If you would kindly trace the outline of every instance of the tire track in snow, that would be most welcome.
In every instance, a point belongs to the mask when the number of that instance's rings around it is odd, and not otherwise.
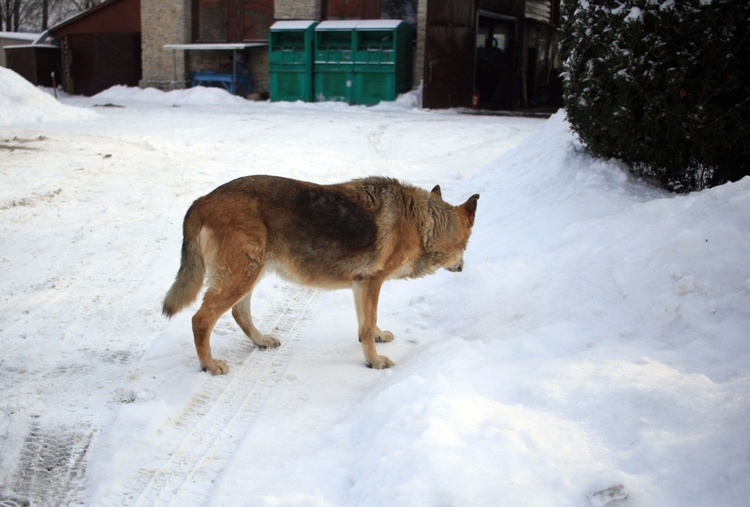
[[[60,354],[61,360],[50,367],[36,371],[24,365],[18,366],[2,365],[0,391],[8,395],[5,406],[0,407],[0,416],[4,416],[9,423],[16,416],[27,429],[21,441],[4,440],[5,435],[0,435],[0,470],[4,465],[8,468],[6,477],[0,477],[0,507],[41,506],[67,506],[86,505],[86,493],[89,453],[94,448],[102,427],[101,413],[91,412],[108,403],[114,390],[128,374],[124,371],[132,358],[140,355],[128,350],[84,351],[77,348],[73,354]],[[28,397],[30,392],[35,393],[35,409],[13,399]],[[115,403],[128,403],[134,399],[116,399]],[[79,396],[83,393],[88,394],[85,404]],[[3,462],[4,452],[11,456],[9,461]]]
[[[21,467],[14,476],[8,488],[0,489],[0,506],[7,507],[38,505],[84,505],[84,493],[87,452],[94,432],[59,427],[55,428],[43,428],[39,423],[34,423],[25,439],[20,458]]]
[[[134,505],[142,506],[161,505],[196,505],[205,503],[211,493],[211,486],[235,451],[238,444],[262,409],[269,394],[282,375],[291,359],[297,337],[303,323],[308,319],[318,292],[312,289],[288,285],[281,288],[284,297],[272,304],[261,321],[261,329],[268,330],[282,341],[282,345],[276,349],[262,350],[254,348],[241,366],[230,371],[231,380],[218,394],[216,384],[208,379],[198,393],[192,397],[170,431],[164,437],[164,448],[172,450],[169,460],[159,470],[143,469],[139,472],[140,486],[124,496],[129,500],[135,496]],[[240,357],[234,358],[229,355],[230,365],[243,361]],[[235,354],[246,354],[246,349],[241,348]]]

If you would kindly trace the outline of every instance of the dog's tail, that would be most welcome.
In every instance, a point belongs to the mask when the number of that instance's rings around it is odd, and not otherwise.
[[[200,234],[202,226],[194,203],[186,214],[183,226],[183,238],[180,267],[175,280],[164,299],[162,312],[166,317],[170,318],[196,299],[202,287],[206,273],[206,265],[200,241]]]

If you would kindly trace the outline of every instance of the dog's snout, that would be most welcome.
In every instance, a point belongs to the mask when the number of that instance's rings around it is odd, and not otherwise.
[[[462,272],[463,268],[463,260],[462,260],[457,263],[453,265],[447,267],[446,269],[452,272]]]

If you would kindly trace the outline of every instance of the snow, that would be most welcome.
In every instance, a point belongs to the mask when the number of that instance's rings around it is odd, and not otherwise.
[[[323,21],[316,26],[316,30],[348,30],[356,28],[362,21],[356,20],[326,20],[328,21]]]
[[[344,30],[348,29],[367,30],[381,30],[398,28],[397,27],[404,22],[401,20],[376,19],[374,20],[331,20],[321,22],[316,26],[316,30]]]
[[[635,6],[633,6],[630,11],[628,15],[625,18],[626,21],[638,21],[642,19],[643,15],[643,11],[639,8]]]
[[[27,41],[32,42],[39,38],[41,34],[37,33],[28,33],[16,32],[0,31],[0,38],[7,39],[15,39],[21,41]]]
[[[277,21],[271,26],[271,30],[305,30],[318,22],[311,20],[283,20],[281,21]]]
[[[37,91],[33,85],[13,71],[0,66],[0,126],[21,122],[39,122],[69,120],[80,120],[93,119],[96,115],[93,111],[67,106],[59,103],[53,97]]]
[[[116,87],[94,97],[62,97],[63,105],[0,68],[0,267],[0,346],[0,503],[105,505],[402,506],[442,505],[627,506],[746,505],[750,490],[750,439],[746,436],[750,410],[750,264],[750,178],[691,195],[670,195],[631,177],[620,163],[589,158],[575,141],[561,111],[548,120],[484,116],[418,109],[416,93],[373,108],[337,104],[248,102],[213,88],[166,92]],[[168,321],[160,316],[160,303],[179,266],[182,217],[192,200],[234,177],[255,173],[275,174],[326,183],[372,174],[391,175],[429,189],[439,182],[446,199],[457,204],[479,191],[477,220],[461,275],[443,271],[424,279],[386,283],[380,302],[380,325],[395,332],[395,341],[377,348],[397,363],[390,371],[364,368],[351,293],[302,290],[269,276],[258,285],[252,304],[258,327],[283,339],[279,350],[257,351],[227,315],[214,331],[213,352],[230,363],[230,375],[215,378],[198,370],[187,311]]]
[[[359,30],[377,30],[394,29],[399,27],[405,21],[401,20],[373,19],[375,20],[364,20],[359,22],[356,27]]]

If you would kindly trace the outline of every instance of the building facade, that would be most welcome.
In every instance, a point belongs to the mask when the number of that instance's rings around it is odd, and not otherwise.
[[[198,49],[201,43],[230,43],[250,45],[267,41],[269,28],[275,20],[400,19],[408,22],[414,34],[413,69],[413,87],[423,86],[424,106],[428,108],[478,107],[489,109],[511,109],[558,105],[561,94],[556,28],[559,20],[559,0],[186,0],[141,0],[143,76],[140,85],[165,89],[183,88],[190,85],[190,74],[197,71],[231,72],[239,57],[239,72],[248,73],[252,78],[254,94],[265,97],[269,89],[268,50],[264,47],[248,47],[239,51]],[[196,49],[164,49],[168,45],[189,45]]]
[[[61,74],[59,82],[67,93],[81,95],[93,95],[115,85],[139,86],[142,76],[140,0],[108,0],[89,10],[50,28],[49,33],[59,44],[62,62]]]

